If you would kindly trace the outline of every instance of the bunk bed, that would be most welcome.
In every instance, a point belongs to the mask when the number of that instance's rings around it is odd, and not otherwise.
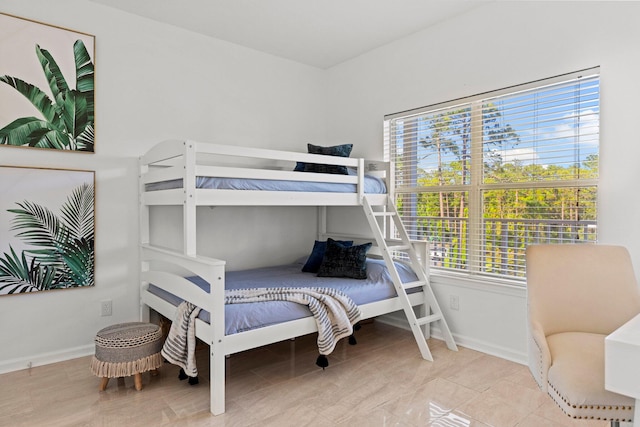
[[[425,242],[408,242],[408,237],[401,225],[387,189],[393,186],[381,178],[391,179],[389,163],[340,156],[232,146],[191,141],[171,140],[156,145],[140,158],[140,178],[141,318],[148,321],[150,309],[170,319],[174,319],[178,302],[187,301],[201,308],[201,314],[195,322],[196,336],[210,346],[210,410],[215,416],[225,411],[225,357],[238,352],[316,332],[316,321],[310,314],[294,316],[285,321],[230,330],[225,307],[225,288],[245,273],[225,272],[225,261],[202,256],[196,253],[196,209],[202,206],[318,206],[318,241],[325,241],[329,238],[373,243],[369,254],[383,261],[367,260],[367,266],[386,269],[388,294],[367,300],[359,300],[360,317],[364,320],[403,309],[407,316],[423,358],[432,360],[426,342],[431,322],[439,321],[449,349],[456,350],[455,344],[428,283],[428,248]],[[182,206],[183,252],[152,246],[149,221],[150,209],[156,206]],[[374,235],[351,236],[331,233],[327,228],[327,209],[331,206],[363,206]],[[305,165],[327,165],[343,169],[338,173],[301,173]],[[400,240],[391,238],[389,224],[392,218],[400,229]],[[399,250],[407,256],[408,266],[397,261],[392,257]],[[295,276],[302,260],[298,264],[283,266]],[[267,268],[257,273],[264,278]],[[342,279],[346,283],[355,279]]]

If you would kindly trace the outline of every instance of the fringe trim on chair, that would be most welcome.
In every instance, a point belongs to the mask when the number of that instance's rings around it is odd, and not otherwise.
[[[94,356],[91,362],[91,372],[98,377],[115,378],[131,376],[137,373],[141,373],[160,368],[163,364],[163,359],[161,353],[157,353],[137,360],[129,362],[121,362],[117,363],[100,361]]]

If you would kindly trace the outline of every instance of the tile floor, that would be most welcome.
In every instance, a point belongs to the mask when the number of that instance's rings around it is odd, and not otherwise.
[[[563,426],[606,427],[606,422],[574,421],[565,416],[546,395],[539,391],[525,366],[464,348],[451,353],[441,341],[429,340],[435,362],[422,361],[411,333],[377,322],[364,325],[357,335],[358,344],[350,347],[344,339],[329,358],[330,366],[324,371],[315,366],[317,351],[315,336],[308,336],[233,355],[227,361],[227,412],[214,418],[209,412],[208,347],[202,345],[198,352],[200,384],[193,386],[177,379],[178,367],[166,364],[157,376],[143,375],[143,391],[135,391],[132,377],[111,381],[105,392],[97,391],[100,381],[89,372],[90,356],[11,373],[0,375],[0,426],[297,426],[456,426],[520,426],[524,427]]]

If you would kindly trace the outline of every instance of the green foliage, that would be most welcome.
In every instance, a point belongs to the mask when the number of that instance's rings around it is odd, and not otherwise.
[[[76,89],[70,88],[55,60],[48,51],[36,45],[36,53],[51,92],[52,99],[41,89],[18,78],[5,75],[0,77],[0,81],[12,87],[25,97],[41,114],[43,118],[31,117],[18,118],[0,130],[0,144],[65,150],[94,151],[94,66],[82,40],[77,40],[73,45],[76,73]]]
[[[578,188],[570,187],[528,188],[487,190],[482,193],[483,221],[481,264],[482,271],[486,273],[524,277],[524,251],[527,245],[533,243],[590,242],[596,239],[595,228],[589,227],[597,221],[597,191],[595,187]],[[468,193],[464,191],[449,191],[445,186],[442,191],[421,192],[416,195],[416,214],[415,226],[419,231],[419,237],[429,240],[434,248],[440,248],[446,255],[434,261],[437,267],[464,269],[469,268],[467,250],[469,241],[468,228]],[[598,155],[590,155],[580,166],[557,166],[523,165],[518,162],[485,165],[485,182],[490,183],[507,183],[559,181],[581,178],[598,178]],[[462,166],[461,162],[451,162],[441,170],[418,171],[418,187],[437,189],[442,178],[446,180],[459,174]],[[398,203],[404,203],[404,198],[400,194]]]
[[[4,253],[4,259],[0,258],[0,293],[30,292],[40,290],[90,286],[94,286],[94,185],[84,184],[74,189],[61,208],[61,217],[57,216],[47,208],[28,201],[17,203],[18,208],[7,210],[15,214],[11,229],[20,231],[16,236],[34,248],[23,251],[20,258],[11,247],[10,254]],[[31,256],[30,262],[26,256]]]
[[[598,155],[592,154],[579,165],[568,166],[527,164],[517,161],[505,161],[500,154],[519,145],[520,139],[515,129],[503,122],[501,111],[490,103],[482,106],[482,144],[484,153],[482,183],[487,184],[516,184],[513,189],[486,190],[481,193],[482,223],[471,237],[469,233],[469,191],[464,187],[471,183],[471,160],[472,114],[470,108],[445,111],[430,116],[406,119],[401,130],[407,129],[407,139],[398,141],[396,165],[402,183],[397,200],[399,212],[416,232],[412,237],[429,240],[433,249],[435,266],[447,268],[466,269],[492,274],[524,277],[524,250],[529,243],[551,243],[595,241],[596,199],[596,187],[578,188],[551,185],[547,188],[538,186],[542,183],[598,178]],[[468,248],[471,244],[480,249],[473,266],[469,265]],[[411,131],[422,136],[417,142],[423,151],[414,148],[415,139],[411,139]],[[410,191],[418,188],[424,191],[416,193],[403,193],[403,186]],[[518,184],[537,183],[530,188]],[[458,186],[455,191],[447,187],[452,185]],[[430,163],[424,160],[433,155]]]
[[[0,294],[7,294],[24,293],[52,289],[54,286],[54,270],[48,267],[36,263],[36,259],[32,258],[30,264],[27,260],[24,251],[19,258],[12,247],[10,248],[10,254],[4,253],[4,259],[0,259]]]

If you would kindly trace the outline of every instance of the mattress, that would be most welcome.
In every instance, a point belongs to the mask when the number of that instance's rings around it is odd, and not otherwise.
[[[358,190],[356,184],[306,181],[233,178],[203,177],[196,177],[196,188],[203,189],[253,190],[272,191],[315,192],[348,193],[354,193]],[[365,174],[364,181],[364,192],[370,194],[385,194],[387,190],[383,179]],[[146,191],[164,190],[182,187],[182,179],[168,181],[150,184],[146,186]]]
[[[306,257],[292,264],[226,273],[226,289],[260,288],[267,287],[321,287],[337,289],[348,295],[356,304],[360,305],[391,298],[397,295],[387,268],[383,260],[375,259],[367,259],[367,278],[363,280],[343,278],[319,277],[312,273],[303,273],[301,269]],[[227,335],[311,316],[311,313],[307,306],[287,301],[270,301],[253,303],[231,304],[225,306],[225,334]],[[151,284],[148,291],[177,306],[181,303],[181,299]],[[403,283],[417,280],[415,273],[405,264],[397,262],[396,267]],[[208,292],[210,286],[197,276],[188,279]],[[210,317],[208,312],[201,310],[199,318],[208,323]]]

